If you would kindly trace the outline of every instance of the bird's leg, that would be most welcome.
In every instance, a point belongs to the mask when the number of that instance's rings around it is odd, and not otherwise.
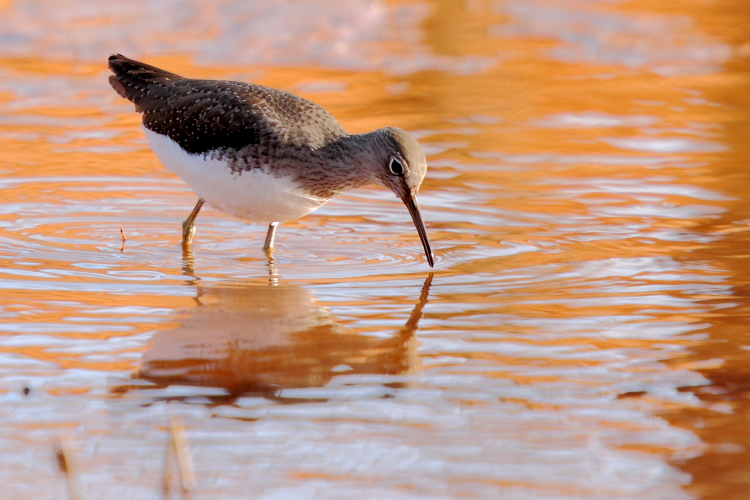
[[[186,220],[182,223],[183,231],[183,237],[182,242],[183,246],[189,246],[191,243],[195,232],[195,228],[194,221],[201,209],[204,203],[204,201],[201,197],[192,211]]]
[[[263,250],[267,252],[271,250],[273,246],[275,234],[276,229],[279,223],[277,222],[270,223],[263,248]]]

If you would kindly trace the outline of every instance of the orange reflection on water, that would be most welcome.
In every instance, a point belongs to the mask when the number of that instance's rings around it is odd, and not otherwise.
[[[221,288],[207,288],[198,292],[197,305],[179,328],[157,332],[143,356],[137,377],[151,381],[161,388],[171,385],[201,386],[223,388],[231,398],[257,393],[282,401],[285,389],[323,387],[335,376],[344,373],[348,376],[365,374],[404,375],[414,373],[419,362],[415,332],[429,293],[431,274],[425,282],[421,296],[405,326],[394,336],[383,339],[348,333],[340,327],[324,308],[317,304],[309,291],[297,286],[268,283],[230,284]]]
[[[748,129],[746,2],[580,2],[512,1],[352,2],[342,7],[306,0],[295,6],[216,2],[51,5],[39,0],[0,3],[0,38],[0,190],[0,395],[1,399],[0,477],[16,498],[47,498],[65,482],[38,457],[60,429],[75,429],[88,493],[118,488],[124,497],[157,498],[161,489],[163,427],[173,413],[185,415],[201,490],[207,498],[235,498],[251,484],[258,496],[399,498],[409,492],[421,498],[692,498],[744,498],[746,487],[745,329]],[[136,113],[107,86],[104,60],[117,51],[190,77],[248,80],[298,93],[328,108],[352,134],[394,124],[415,133],[425,148],[431,168],[419,197],[439,262],[432,284],[409,216],[390,194],[372,187],[346,194],[307,218],[281,226],[272,285],[260,246],[265,230],[207,210],[199,216],[193,256],[182,256],[179,226],[196,200],[148,151]],[[121,252],[121,227],[128,238]]]

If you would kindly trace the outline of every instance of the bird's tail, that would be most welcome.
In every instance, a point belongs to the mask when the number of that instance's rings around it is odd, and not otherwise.
[[[147,94],[152,87],[152,84],[182,79],[183,77],[144,63],[130,59],[119,54],[110,55],[108,62],[109,67],[114,74],[109,77],[109,82],[118,94],[134,103],[138,109],[141,101]]]

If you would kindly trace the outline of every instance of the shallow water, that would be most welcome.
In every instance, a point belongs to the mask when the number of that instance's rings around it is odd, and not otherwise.
[[[363,0],[335,6],[321,0],[275,3],[174,1],[110,3],[12,1],[0,2],[0,476],[4,499],[59,499],[70,486],[84,499],[179,498],[176,471],[164,492],[170,422],[183,422],[196,476],[189,498],[383,498],[632,499],[745,498],[750,487],[748,421],[750,211],[747,207],[750,118],[747,26],[750,4],[740,0],[714,2],[489,0],[412,2]],[[272,262],[260,250],[265,231],[206,208],[199,216],[192,253],[182,254],[179,226],[197,200],[184,184],[160,166],[147,147],[136,113],[107,84],[106,56],[116,51],[189,76],[248,80],[298,93],[328,108],[352,134],[394,124],[418,136],[431,165],[419,198],[438,262],[431,273],[407,211],[392,194],[374,187],[351,191],[297,222],[280,225]],[[67,443],[68,475],[60,465],[60,441]]]

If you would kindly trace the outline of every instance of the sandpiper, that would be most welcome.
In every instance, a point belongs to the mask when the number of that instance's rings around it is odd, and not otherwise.
[[[280,222],[296,219],[308,214],[344,191],[372,183],[388,188],[405,203],[414,222],[430,266],[435,264],[417,200],[417,193],[427,169],[424,153],[416,140],[400,128],[387,127],[366,134],[352,135],[347,133],[333,116],[320,106],[287,92],[243,82],[190,79],[117,54],[109,57],[109,67],[114,74],[108,80],[118,94],[134,103],[136,111],[143,114],[142,125],[152,150],[167,168],[182,178],[199,197],[197,204],[183,224],[183,245],[190,245],[195,231],[194,220],[205,202],[230,215],[245,220],[270,224],[263,249],[268,250],[272,247],[276,228]]]

